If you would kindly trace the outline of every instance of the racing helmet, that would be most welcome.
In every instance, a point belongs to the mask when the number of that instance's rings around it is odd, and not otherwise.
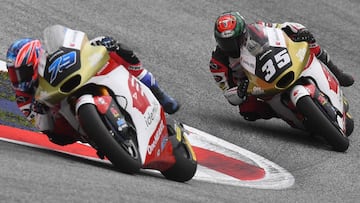
[[[218,46],[227,55],[234,58],[238,58],[240,55],[240,49],[247,37],[247,33],[246,24],[244,18],[237,12],[229,11],[231,12],[226,12],[221,14],[216,20],[214,28],[214,36]]]
[[[33,82],[37,81],[38,72],[37,71],[40,55],[43,51],[41,43],[39,40],[30,38],[25,38],[17,40],[11,44],[7,51],[7,65],[8,73],[10,80],[13,84],[14,88],[22,91],[26,91],[29,89]]]

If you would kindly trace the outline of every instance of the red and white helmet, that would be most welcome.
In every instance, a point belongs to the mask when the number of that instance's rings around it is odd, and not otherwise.
[[[11,44],[7,52],[7,65],[9,77],[12,83],[15,88],[22,91],[26,91],[33,82],[37,80],[38,75],[37,70],[39,62],[40,55],[43,51],[43,49],[40,41],[36,39],[24,38],[25,39],[20,39]]]

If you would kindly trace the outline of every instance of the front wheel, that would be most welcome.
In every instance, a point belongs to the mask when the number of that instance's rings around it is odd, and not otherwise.
[[[328,143],[332,146],[335,151],[343,152],[347,150],[349,146],[349,140],[345,134],[340,131],[327,117],[319,108],[314,102],[310,96],[305,96],[300,98],[296,105],[297,109],[304,115],[304,124],[308,130],[324,137]]]
[[[118,142],[114,137],[110,126],[106,126],[100,116],[96,108],[93,104],[84,104],[79,107],[78,113],[80,121],[84,130],[93,142],[94,141],[100,152],[104,154],[116,168],[122,172],[131,174],[136,173],[140,170],[141,166],[141,158],[134,140],[131,139],[127,140],[123,143]]]

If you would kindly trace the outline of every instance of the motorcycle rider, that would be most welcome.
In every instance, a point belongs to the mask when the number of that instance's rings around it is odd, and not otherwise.
[[[307,28],[300,24],[291,22],[279,23],[267,23],[260,21],[251,24],[247,24],[239,12],[231,11],[223,13],[216,18],[214,29],[214,36],[217,44],[215,49],[212,54],[209,66],[212,74],[218,86],[223,90],[223,94],[230,104],[235,106],[239,106],[239,112],[247,121],[254,121],[258,119],[269,119],[273,117],[278,117],[267,103],[257,100],[255,96],[247,95],[247,89],[249,81],[244,73],[240,64],[240,49],[246,42],[248,33],[247,28],[250,25],[254,25],[258,24],[264,26],[278,28],[282,29],[293,41],[305,41],[309,43],[310,51],[315,54],[318,59],[328,66],[331,71],[337,78],[341,86],[349,87],[355,82],[352,76],[341,71],[331,60],[326,50],[319,46],[312,34]]]
[[[33,123],[40,131],[46,134],[53,143],[61,145],[70,144],[76,142],[75,137],[77,133],[67,122],[64,118],[55,112],[50,112],[46,105],[38,102],[33,99],[38,82],[38,72],[37,72],[40,56],[44,50],[39,39],[25,38],[17,40],[11,44],[7,51],[7,66],[9,78],[15,91],[16,101],[19,108],[29,121]],[[109,53],[113,52],[117,54],[109,54],[115,61],[122,65],[133,75],[146,85],[153,93],[163,107],[165,112],[172,114],[176,112],[180,106],[176,100],[164,92],[159,86],[157,81],[150,71],[145,69],[134,52],[112,38],[107,36],[102,36],[91,40],[91,45],[96,46],[102,45],[106,47]]]

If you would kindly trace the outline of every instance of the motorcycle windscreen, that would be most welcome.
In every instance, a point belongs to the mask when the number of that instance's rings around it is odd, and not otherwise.
[[[84,32],[70,29],[61,25],[55,25],[45,28],[44,33],[44,47],[48,54],[51,54],[55,52],[61,47],[65,47],[75,49],[80,49],[83,43],[83,40],[87,40],[87,36]]]

